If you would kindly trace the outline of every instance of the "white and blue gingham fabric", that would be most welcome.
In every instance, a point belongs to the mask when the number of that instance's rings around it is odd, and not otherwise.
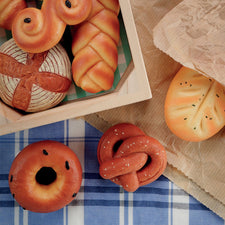
[[[2,136],[0,136],[0,225],[99,225],[199,225],[225,225],[224,220],[219,217],[162,175],[158,180],[148,185],[141,187],[134,193],[129,193],[110,181],[102,179],[98,174],[97,146],[102,133],[97,130],[81,119],[72,119]],[[83,179],[81,188],[75,200],[62,209],[51,213],[36,213],[24,210],[15,202],[10,192],[7,179],[11,164],[16,154],[26,146],[31,143],[46,139],[55,140],[65,144],[75,151],[83,167]]]

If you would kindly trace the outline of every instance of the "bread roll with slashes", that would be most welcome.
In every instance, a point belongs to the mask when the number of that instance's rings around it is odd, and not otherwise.
[[[223,128],[225,124],[225,87],[213,79],[205,76],[195,71],[185,67],[182,67],[175,76],[172,81],[168,90],[165,102],[165,120],[169,128],[174,134],[180,138],[188,141],[197,142],[205,140],[213,136]]]
[[[18,12],[25,8],[26,8],[26,4],[25,0],[1,0],[0,3],[0,27],[7,29],[7,30],[11,30],[13,21]]]
[[[0,98],[7,104],[15,108],[28,112],[35,112],[44,110],[53,107],[62,101],[70,87],[71,83],[71,64],[68,56],[63,47],[59,44],[53,48],[42,53],[32,54],[25,52],[18,47],[13,39],[11,39],[0,46]]]

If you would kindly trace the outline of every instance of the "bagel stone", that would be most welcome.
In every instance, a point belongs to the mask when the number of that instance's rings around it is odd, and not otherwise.
[[[166,96],[164,108],[165,121],[170,130],[178,137],[186,141],[197,142],[205,140],[211,137],[220,131],[225,126],[225,87],[215,80],[209,77],[204,76],[200,73],[186,67],[182,67],[174,77],[170,85]]]
[[[72,149],[60,142],[52,140],[40,140],[42,141],[35,142],[28,145],[19,152],[13,161],[9,172],[8,181],[11,194],[20,206],[29,211],[41,213],[47,213],[59,210],[74,200],[80,189],[82,180],[82,167],[78,157]]]
[[[12,107],[27,112],[33,112],[42,111],[53,107],[60,103],[65,98],[66,94],[70,87],[72,78],[71,67],[71,63],[65,49],[59,44],[47,51],[35,54],[25,52],[17,46],[13,38],[0,45],[0,97],[3,102]]]

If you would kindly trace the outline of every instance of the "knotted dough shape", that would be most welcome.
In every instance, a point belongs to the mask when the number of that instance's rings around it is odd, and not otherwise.
[[[100,165],[99,170],[101,177],[105,179],[109,179],[113,182],[117,184],[122,185],[125,190],[129,192],[134,192],[141,186],[148,184],[154,181],[159,178],[162,174],[166,167],[167,163],[167,159],[166,152],[163,146],[155,139],[144,134],[145,133],[133,124],[126,123],[122,123],[113,126],[106,131],[101,138],[99,142],[97,151],[98,155],[98,160]]]

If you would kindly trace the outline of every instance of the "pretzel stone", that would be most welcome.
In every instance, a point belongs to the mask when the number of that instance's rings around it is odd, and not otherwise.
[[[157,140],[153,138],[148,136],[136,126],[132,124],[127,123],[117,124],[118,125],[113,126],[106,131],[101,138],[98,145],[98,160],[100,165],[99,170],[101,177],[105,179],[109,179],[113,182],[119,185],[123,186],[124,189],[129,192],[134,192],[141,186],[148,184],[154,181],[159,178],[162,174],[166,167],[167,163],[167,159],[166,152],[163,146]]]
[[[20,11],[17,15],[13,23],[12,28],[12,34],[15,41],[20,48],[27,52],[34,53],[39,53],[48,50],[56,45],[61,39],[67,25],[74,25],[80,23],[85,20],[88,16],[92,8],[92,4],[91,0],[44,0],[41,9],[34,8],[30,7]]]

